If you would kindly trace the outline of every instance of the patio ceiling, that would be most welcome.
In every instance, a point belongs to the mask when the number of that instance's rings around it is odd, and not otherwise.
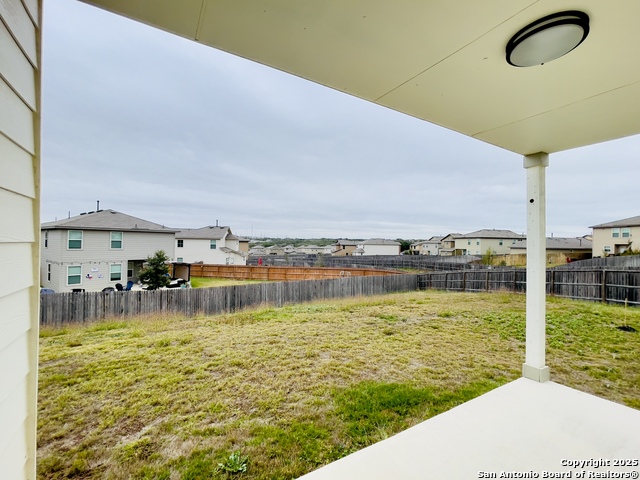
[[[524,155],[542,151],[550,153],[640,133],[640,62],[635,51],[640,42],[640,3],[636,0],[573,0],[457,0],[347,0],[82,0],[89,3],[205,44],[276,68]],[[590,16],[591,35],[576,50],[546,65],[523,68],[511,67],[505,60],[505,45],[512,35],[525,25],[548,14],[579,8]]]

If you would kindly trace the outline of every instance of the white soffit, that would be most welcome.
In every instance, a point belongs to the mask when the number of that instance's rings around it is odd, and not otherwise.
[[[443,126],[524,155],[544,151],[549,153],[640,133],[640,61],[635,50],[640,43],[640,1],[564,0],[412,0],[322,0],[83,0],[100,7],[177,34]],[[579,8],[590,16],[591,33],[584,43],[568,55],[542,66],[516,68],[505,62],[505,46],[510,37],[525,25],[548,14]]]

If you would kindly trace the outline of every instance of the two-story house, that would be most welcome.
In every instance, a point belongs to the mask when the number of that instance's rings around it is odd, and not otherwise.
[[[412,255],[439,255],[441,246],[441,242],[444,237],[440,236],[434,236],[429,239],[411,244],[410,249]]]
[[[67,219],[41,224],[41,286],[59,292],[67,292],[75,290],[99,291],[106,287],[113,287],[118,283],[125,285],[128,281],[136,282],[138,274],[147,258],[159,250],[163,250],[171,260],[174,256],[174,237],[176,230],[113,210],[108,209],[85,213]]]
[[[592,251],[594,257],[606,256],[612,254],[620,254],[630,249],[636,250],[640,250],[640,216],[637,216],[628,218],[591,226],[593,230]]]
[[[177,262],[192,263],[239,265],[246,265],[246,258],[248,254],[243,244],[246,240],[240,238],[233,234],[229,226],[206,226],[198,229],[181,229],[175,235],[175,254]]]
[[[356,240],[340,239],[332,246],[333,248],[331,254],[334,256],[349,256],[353,254],[357,247],[358,243]]]
[[[510,254],[510,248],[519,240],[526,239],[525,235],[518,234],[509,230],[483,229],[455,237],[455,251],[461,251],[463,255],[483,255],[490,249],[495,254]]]

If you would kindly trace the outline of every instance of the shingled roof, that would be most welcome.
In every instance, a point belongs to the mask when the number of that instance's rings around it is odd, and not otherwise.
[[[621,227],[625,227],[640,226],[640,216],[636,216],[628,218],[614,221],[597,225],[591,226],[588,228],[602,228]]]
[[[462,235],[459,235],[455,238],[486,238],[507,239],[521,239],[526,237],[509,230],[483,229]]]
[[[231,233],[230,227],[226,226],[206,226],[198,229],[185,229],[179,230],[176,234],[176,239],[203,239],[218,240],[224,238],[226,234],[228,239],[239,239]]]
[[[140,231],[156,233],[174,233],[178,230],[169,228],[159,224],[135,217],[109,209],[85,213],[70,218],[56,221],[43,223],[40,229],[45,230],[61,229],[64,230],[86,230],[127,231]]]

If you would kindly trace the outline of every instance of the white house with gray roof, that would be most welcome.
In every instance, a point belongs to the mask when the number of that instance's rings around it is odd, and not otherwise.
[[[483,229],[455,237],[455,252],[460,251],[462,255],[483,255],[487,250],[491,249],[494,254],[506,254],[510,253],[510,249],[517,241],[525,238],[525,235],[518,234],[509,230]]]
[[[175,235],[175,252],[176,262],[213,264],[246,265],[247,252],[243,251],[240,243],[249,241],[240,238],[233,234],[229,226],[207,226],[197,229],[181,229]]]
[[[125,285],[129,281],[137,282],[137,276],[147,258],[159,250],[163,250],[171,260],[174,256],[174,237],[176,230],[113,210],[108,209],[85,213],[67,219],[41,224],[41,286],[59,292],[68,292],[78,289],[89,291],[99,291],[107,287],[113,287],[118,283]]]
[[[358,243],[357,248],[352,255],[399,255],[400,253],[401,244],[397,241],[379,238],[374,238]]]

